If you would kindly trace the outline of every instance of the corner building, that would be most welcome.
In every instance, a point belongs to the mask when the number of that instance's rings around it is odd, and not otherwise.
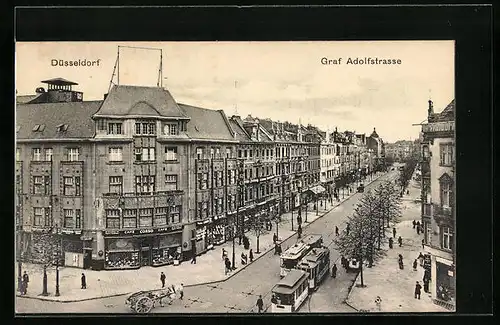
[[[454,99],[441,113],[433,113],[433,102],[429,100],[428,117],[427,123],[422,125],[421,177],[422,222],[424,229],[424,250],[428,257],[424,266],[430,277],[430,291],[434,302],[450,309],[455,310],[455,292],[456,288],[455,261],[455,123],[455,103]]]

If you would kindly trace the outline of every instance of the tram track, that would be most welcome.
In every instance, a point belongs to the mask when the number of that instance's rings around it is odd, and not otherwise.
[[[371,185],[378,181],[393,181],[397,176],[397,174],[391,174],[385,174],[369,184],[368,186],[372,187]],[[355,197],[356,194],[348,198],[340,205],[338,205],[332,208],[327,212],[326,212],[324,216],[331,213],[337,209],[342,207],[342,205]],[[264,294],[261,294],[264,301],[271,301],[268,299],[272,292],[272,286],[269,291]],[[328,238],[335,237],[335,228],[330,232],[326,234],[328,235],[322,234],[324,238]],[[273,303],[265,303],[264,313],[268,311],[272,304]],[[322,217],[314,220],[308,224],[306,230],[317,221],[322,219]],[[324,247],[330,248],[334,243],[335,239],[333,239]],[[314,234],[318,232],[304,231],[303,236],[310,234]],[[255,306],[252,306],[248,311],[249,314],[255,312]],[[341,256],[338,256],[333,262],[336,263],[340,260]],[[297,235],[295,234],[285,241],[292,240]],[[345,225],[348,220],[344,220],[341,224]],[[330,262],[332,263],[331,259]]]

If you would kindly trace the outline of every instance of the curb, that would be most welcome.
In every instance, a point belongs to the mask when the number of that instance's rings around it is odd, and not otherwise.
[[[30,296],[26,296],[18,294],[16,294],[16,297],[39,300],[43,301],[47,301],[63,303],[69,303],[85,301],[101,299],[115,297],[126,295],[130,294],[132,292],[125,292],[127,293],[122,293],[103,296],[94,297],[81,299],[68,300],[52,299],[40,297],[36,296],[37,297]]]
[[[133,292],[127,292],[123,293],[113,294],[110,295],[93,297],[89,298],[68,300],[57,299],[53,299],[45,298],[37,296],[27,296],[16,294],[16,297],[30,299],[63,303],[69,303],[93,300],[116,297],[130,294]],[[184,285],[185,288],[190,287],[198,286],[221,283],[226,281],[245,269],[248,266],[252,264],[250,263],[245,266],[239,269],[224,279],[193,284]],[[303,228],[307,228],[312,224],[354,196],[358,192],[355,192],[350,195],[333,206],[328,210],[324,212],[311,222],[307,222],[307,224],[304,224]],[[271,252],[273,250],[272,247],[265,252],[261,252],[254,260],[255,261]],[[292,234],[285,238],[281,242],[283,243],[298,234],[295,230]],[[345,301],[345,303],[352,308],[358,311],[358,310],[350,305],[347,301],[348,300],[352,290],[352,286]],[[386,174],[383,174],[373,180],[367,185],[371,184]],[[354,284],[357,280],[359,274],[357,275]]]

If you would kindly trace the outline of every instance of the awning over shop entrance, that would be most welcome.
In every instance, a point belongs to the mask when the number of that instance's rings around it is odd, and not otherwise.
[[[312,193],[316,195],[321,193],[325,192],[325,188],[323,186],[319,185],[315,186],[309,189]]]

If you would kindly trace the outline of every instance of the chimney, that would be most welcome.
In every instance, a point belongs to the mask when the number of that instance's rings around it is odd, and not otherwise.
[[[429,99],[428,102],[428,117],[429,117],[434,114],[433,108],[433,104],[432,100]]]

